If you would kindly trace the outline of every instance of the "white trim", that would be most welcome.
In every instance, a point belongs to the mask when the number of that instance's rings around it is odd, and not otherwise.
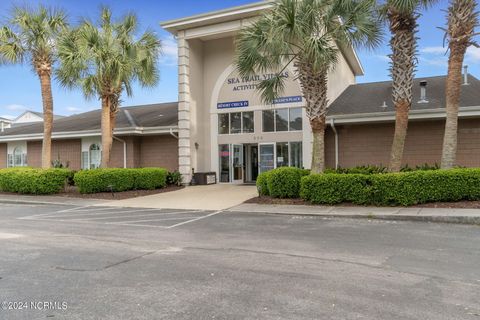
[[[172,132],[178,132],[178,126],[163,126],[161,127],[146,127],[124,128],[119,128],[114,130],[114,135],[139,135],[162,134],[169,134]],[[97,136],[101,135],[101,130],[86,130],[82,131],[76,131],[56,133],[52,133],[52,139],[75,138],[79,138]],[[22,134],[6,136],[0,136],[0,142],[16,141],[29,140],[43,140],[43,133],[36,133],[34,134]]]
[[[215,24],[216,21],[220,20],[221,22],[234,20],[236,15],[247,15],[252,13],[270,8],[272,5],[271,1],[264,1],[255,3],[219,10],[183,18],[165,21],[160,23],[160,26],[170,32],[174,32],[190,28],[193,26],[199,26]]]
[[[335,124],[355,124],[375,122],[388,122],[395,121],[395,111],[390,111],[388,112],[383,112],[359,114],[335,115],[327,116],[327,120],[335,119]],[[444,108],[440,109],[414,110],[409,111],[409,120],[427,120],[442,119],[446,118],[446,112]],[[463,107],[459,108],[459,117],[463,118],[470,117],[476,117],[480,116],[480,106],[473,106],[471,107]]]

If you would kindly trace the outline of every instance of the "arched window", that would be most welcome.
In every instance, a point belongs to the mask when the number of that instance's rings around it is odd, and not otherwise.
[[[16,147],[13,152],[13,166],[16,167],[26,166],[26,156],[24,153],[22,148],[20,147]]]
[[[89,148],[89,157],[90,161],[89,166],[90,169],[95,169],[100,167],[101,163],[101,149],[99,144],[91,144]]]

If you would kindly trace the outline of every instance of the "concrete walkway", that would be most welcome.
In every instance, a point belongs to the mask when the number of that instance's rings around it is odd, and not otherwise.
[[[227,211],[236,212],[249,212],[292,215],[303,215],[333,217],[356,218],[385,219],[383,220],[402,220],[425,221],[474,224],[480,224],[480,209],[462,209],[440,208],[422,208],[382,207],[363,207],[359,206],[355,207],[327,206],[286,205],[247,204],[245,203],[231,208]]]
[[[245,185],[215,184],[217,185],[199,186],[187,187],[177,191],[163,193],[141,197],[123,200],[117,200],[103,203],[102,205],[121,207],[151,208],[168,209],[186,209],[209,210],[224,210],[238,205],[251,198],[257,196],[257,190],[255,186]]]

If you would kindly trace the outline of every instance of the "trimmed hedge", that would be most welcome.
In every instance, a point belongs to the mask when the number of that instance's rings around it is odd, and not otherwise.
[[[165,187],[168,171],[162,168],[143,168],[135,169],[113,168],[104,169],[96,169],[77,172],[74,177],[75,184],[78,188],[80,193],[93,193],[114,191],[115,192],[119,192],[131,190],[151,190]]]
[[[257,178],[257,187],[259,194],[265,196],[269,195],[278,198],[299,198],[300,182],[302,177],[309,174],[309,170],[306,170],[293,167],[282,167],[260,174]]]
[[[328,174],[312,175],[302,178],[300,195],[303,199],[318,204],[332,204],[346,202],[351,202],[357,204],[368,204],[392,206],[397,205],[405,206],[438,201],[447,202],[465,200],[480,200],[480,169],[454,169],[450,170],[437,170],[382,174]]]
[[[8,192],[12,192],[24,194],[54,194],[59,192],[64,188],[67,181],[72,177],[73,173],[71,170],[65,169],[45,169],[23,168],[9,168],[0,170],[0,191]]]

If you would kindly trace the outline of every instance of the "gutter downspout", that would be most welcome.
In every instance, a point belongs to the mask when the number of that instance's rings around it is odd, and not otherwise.
[[[339,144],[338,133],[335,126],[334,118],[331,118],[331,120],[330,124],[332,129],[334,133],[335,147],[335,169],[338,169],[339,161]]]
[[[173,133],[173,128],[170,128],[170,135],[177,139],[179,139],[178,135],[175,135],[174,131]]]
[[[112,136],[113,138],[114,139],[122,143],[123,143],[123,167],[126,168],[127,168],[127,146],[126,141],[121,139],[114,136]]]

